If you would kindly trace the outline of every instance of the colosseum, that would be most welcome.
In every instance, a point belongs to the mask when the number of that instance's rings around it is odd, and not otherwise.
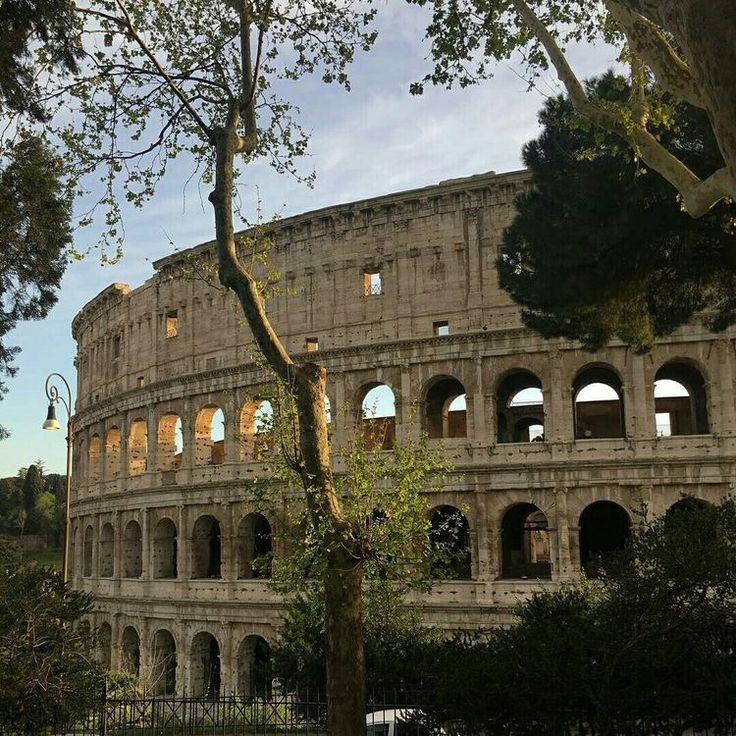
[[[289,217],[274,225],[272,260],[285,288],[268,302],[268,313],[292,354],[316,353],[329,372],[329,405],[350,408],[331,417],[333,438],[339,445],[364,418],[363,407],[378,396],[379,415],[388,427],[384,449],[423,430],[446,451],[455,467],[442,492],[426,498],[433,525],[450,515],[462,520],[458,562],[430,593],[416,600],[426,622],[450,629],[493,626],[509,620],[511,606],[534,590],[554,588],[567,579],[594,572],[595,555],[622,545],[641,508],[661,514],[688,495],[715,502],[729,492],[736,449],[734,332],[713,334],[696,324],[688,325],[641,357],[619,342],[594,355],[565,340],[544,340],[522,326],[519,310],[498,287],[495,269],[504,227],[511,221],[515,196],[530,184],[527,173],[484,174]],[[267,682],[270,647],[284,609],[254,558],[272,551],[271,534],[277,522],[246,499],[244,483],[264,473],[258,417],[268,413],[264,374],[252,358],[253,342],[232,295],[182,270],[192,254],[210,259],[212,242],[156,261],[154,276],[137,289],[114,283],[84,307],[72,322],[77,345],[78,388],[75,421],[75,477],[72,501],[72,577],[74,588],[94,592],[101,658],[110,668],[143,674],[154,692],[197,696],[215,692],[249,692]],[[408,419],[413,405],[420,406],[421,427]]]

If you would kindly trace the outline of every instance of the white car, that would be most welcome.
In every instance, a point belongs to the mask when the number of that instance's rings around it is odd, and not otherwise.
[[[415,722],[415,717],[421,715],[421,711],[410,709],[392,709],[373,712],[366,715],[366,730],[367,736],[430,736],[432,732],[422,725]],[[443,730],[433,733],[444,734]]]

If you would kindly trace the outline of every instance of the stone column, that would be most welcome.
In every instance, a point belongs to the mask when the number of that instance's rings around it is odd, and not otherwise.
[[[183,504],[178,507],[177,534],[177,577],[181,580],[188,580],[190,573],[191,533],[191,529],[189,529],[189,509]]]
[[[101,518],[99,514],[95,514],[93,518],[94,540],[92,558],[92,577],[96,579],[99,578],[99,550],[101,535]],[[98,586],[96,582],[95,587]]]
[[[653,386],[647,384],[643,356],[633,355],[631,359],[630,370],[630,381],[624,394],[625,402],[624,411],[625,411],[627,435],[636,439],[652,438],[655,434],[655,427],[653,393]]]
[[[400,395],[399,400],[396,404],[396,440],[400,443],[405,443],[412,439],[417,439],[421,430],[418,419],[412,420],[412,401],[414,397],[412,391],[411,368],[408,362],[401,365],[400,386]]]
[[[554,521],[556,528],[556,544],[557,552],[555,557],[556,563],[556,579],[563,580],[571,578],[573,575],[570,546],[570,537],[567,506],[567,489],[562,487],[555,489],[555,517]]]
[[[486,504],[486,493],[482,490],[475,490],[475,505],[476,509],[475,520],[475,538],[476,546],[473,557],[473,578],[479,581],[486,581],[490,579],[490,572],[492,565],[491,558],[492,530],[489,525],[488,514]]]
[[[734,353],[732,341],[728,339],[718,340],[719,373],[720,425],[718,429],[719,434],[733,436],[736,431],[736,410],[734,392]],[[709,420],[711,432],[714,432],[714,403],[709,395]]]
[[[142,548],[141,553],[142,557],[141,576],[141,580],[150,580],[152,576],[151,573],[152,568],[151,561],[151,548],[152,546],[150,537],[149,526],[150,510],[146,507],[141,507],[141,526],[142,540],[141,544]]]
[[[156,406],[150,403],[147,407],[147,438],[146,461],[146,469],[148,473],[155,473],[157,469],[157,442],[158,436],[157,415]],[[156,485],[157,483],[153,482],[149,485]]]
[[[121,664],[121,643],[120,639],[122,634],[120,623],[121,613],[114,613],[111,617],[111,656],[110,669],[113,671],[119,671]]]
[[[221,576],[224,582],[237,578],[234,562],[235,558],[233,547],[233,541],[235,537],[233,533],[233,519],[232,504],[227,501],[221,503],[222,515],[222,522],[220,527],[221,539]]]
[[[474,442],[482,442],[487,445],[487,439],[486,435],[487,431],[485,409],[485,399],[483,391],[483,382],[482,359],[480,356],[475,356],[473,360],[474,372],[475,377],[474,382],[474,390],[471,398],[466,395],[467,419],[467,437]]]

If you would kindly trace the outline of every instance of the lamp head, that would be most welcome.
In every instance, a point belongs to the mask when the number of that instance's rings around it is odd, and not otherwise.
[[[59,421],[57,420],[55,408],[54,404],[50,403],[48,408],[47,417],[42,426],[43,430],[59,430],[61,427]]]

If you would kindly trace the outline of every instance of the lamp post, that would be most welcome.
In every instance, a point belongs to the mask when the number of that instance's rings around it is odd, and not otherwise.
[[[67,447],[66,470],[65,515],[63,563],[63,581],[68,583],[69,575],[70,523],[70,506],[73,438],[72,421],[72,406],[71,389],[66,379],[60,373],[52,373],[46,378],[45,390],[49,403],[47,417],[42,426],[43,430],[59,430],[61,425],[56,416],[56,404],[60,403],[67,409],[67,434],[66,439]],[[55,378],[60,379],[66,390],[67,398],[60,394],[58,387],[51,381]]]

